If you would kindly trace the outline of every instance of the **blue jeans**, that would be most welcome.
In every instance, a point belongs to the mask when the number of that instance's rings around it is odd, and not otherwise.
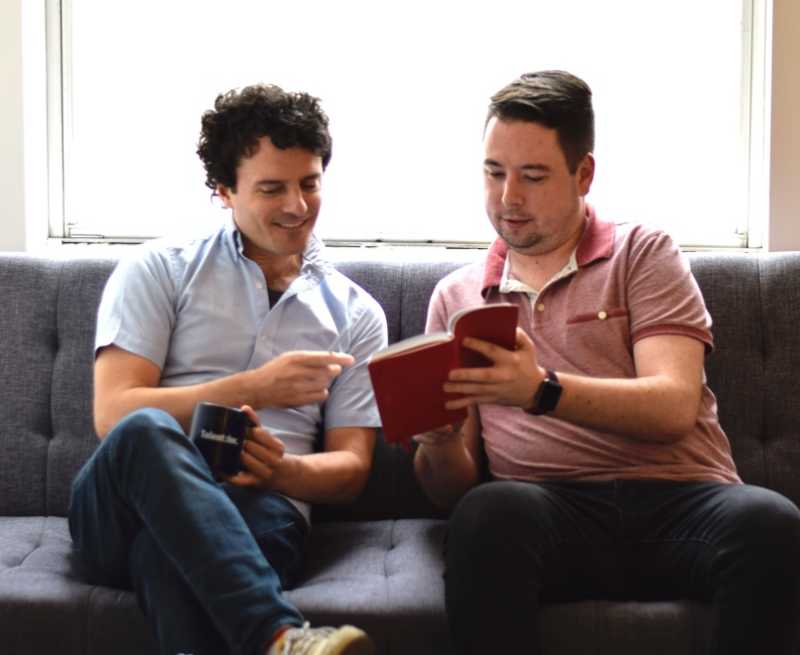
[[[264,652],[264,645],[281,625],[302,625],[302,615],[282,597],[282,590],[302,568],[307,522],[289,502],[278,495],[216,483],[202,455],[171,416],[160,410],[142,409],[124,418],[109,434],[76,477],[73,484],[69,520],[75,551],[90,583],[134,589],[164,655],[222,653],[249,655]]]
[[[592,483],[562,482],[535,483],[500,481],[479,485],[462,498],[451,519],[446,546],[446,606],[452,635],[458,653],[539,653],[533,627],[539,602],[593,599],[632,600],[697,599],[712,604],[711,654],[717,655],[796,655],[798,646],[797,618],[800,614],[800,512],[791,501],[772,491],[754,486],[713,483],[634,480]]]

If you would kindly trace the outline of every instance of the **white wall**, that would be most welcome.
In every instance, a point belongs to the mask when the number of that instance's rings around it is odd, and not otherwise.
[[[0,250],[25,250],[26,240],[24,178],[23,85],[22,48],[22,3],[26,0],[4,0],[0,5],[0,87],[4,99],[0,103]]]
[[[28,179],[29,195],[26,205],[25,158],[33,155],[24,148],[38,150],[43,138],[25,139],[23,128],[23,116],[30,116],[23,111],[25,84],[23,77],[23,53],[31,43],[24,44],[22,37],[22,9],[25,2],[44,4],[42,0],[1,0],[0,5],[0,86],[4,98],[0,105],[0,250],[32,250],[40,245],[47,223],[46,204],[41,197],[43,187],[38,180],[33,184]],[[766,246],[771,250],[800,250],[800,230],[797,226],[800,221],[800,129],[794,119],[800,115],[800,3],[796,0],[773,0],[772,102],[769,200],[770,214],[766,234]],[[42,122],[36,119],[28,129],[43,130]],[[41,5],[36,5],[35,16],[37,21]],[[35,43],[41,43],[40,35],[34,34]]]
[[[800,115],[800,3],[795,0],[775,0],[773,10],[772,105],[771,151],[770,156],[771,177],[769,198],[771,219],[766,234],[767,247],[771,250],[800,250],[800,127],[797,122]]]

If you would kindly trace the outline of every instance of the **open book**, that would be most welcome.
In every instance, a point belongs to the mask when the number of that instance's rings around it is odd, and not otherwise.
[[[472,337],[491,342],[511,350],[515,348],[515,334],[518,318],[518,306],[508,303],[496,303],[462,309],[450,317],[448,331],[416,336],[398,342],[374,354],[367,364],[383,426],[384,438],[390,442],[407,442],[413,435],[463,420],[467,414],[466,408],[454,411],[445,409],[445,401],[460,396],[445,393],[443,387],[451,369],[486,366],[492,363],[482,355],[461,345],[464,337]]]

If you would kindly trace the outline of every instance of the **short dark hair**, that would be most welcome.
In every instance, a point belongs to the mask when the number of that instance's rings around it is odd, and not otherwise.
[[[594,149],[594,118],[591,89],[584,81],[566,71],[549,70],[524,74],[491,97],[486,123],[493,117],[506,121],[519,120],[537,123],[556,130],[559,143],[565,156],[570,172],[574,174],[582,158]]]
[[[269,137],[275,147],[282,149],[300,147],[321,157],[324,170],[330,160],[332,151],[332,142],[328,129],[328,118],[321,108],[318,99],[302,92],[287,92],[275,85],[256,84],[218,95],[213,108],[202,115],[202,126],[197,152],[205,167],[207,186],[216,192],[217,186],[221,184],[236,191],[236,170],[242,159],[253,155],[258,147],[258,140],[264,136]]]

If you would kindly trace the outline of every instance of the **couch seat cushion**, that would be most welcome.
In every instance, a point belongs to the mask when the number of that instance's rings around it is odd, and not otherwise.
[[[352,622],[369,630],[384,652],[392,652],[400,643],[405,648],[420,643],[419,653],[444,653],[448,649],[444,611],[441,548],[446,524],[437,520],[376,521],[372,522],[323,523],[315,527],[309,545],[306,574],[297,587],[286,594],[314,624]],[[74,559],[66,519],[57,517],[0,517],[0,644],[12,646],[7,652],[24,654],[45,652],[142,654],[155,651],[155,645],[132,592],[84,584]]]
[[[310,542],[305,577],[287,594],[313,624],[353,623],[366,629],[377,642],[380,654],[447,655],[450,651],[445,614],[442,552],[446,523],[435,518],[365,522],[334,522],[315,525]],[[53,517],[0,517],[0,651],[21,655],[55,652],[89,655],[141,655],[158,652],[132,592],[83,584],[71,553],[71,546],[66,519]],[[538,618],[538,635],[545,655],[584,655],[588,653],[648,653],[652,655],[706,651],[709,606],[684,602],[651,603],[588,601],[544,606]]]

